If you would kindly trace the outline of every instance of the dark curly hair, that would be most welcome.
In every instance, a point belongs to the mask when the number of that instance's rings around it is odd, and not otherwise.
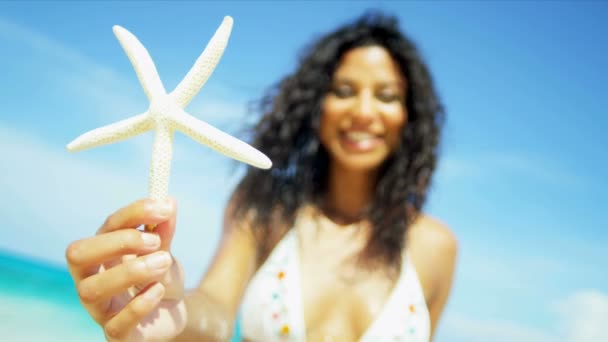
[[[440,132],[444,119],[444,112],[435,90],[431,75],[413,42],[399,31],[397,18],[374,12],[367,12],[362,17],[324,36],[304,50],[298,69],[270,89],[256,105],[263,118],[250,131],[253,146],[265,153],[274,162],[271,172],[250,167],[234,192],[234,214],[242,218],[248,215],[257,234],[262,261],[277,241],[270,237],[283,227],[287,229],[292,226],[298,209],[307,204],[319,205],[327,189],[329,161],[327,150],[320,144],[318,134],[322,101],[330,89],[333,75],[343,55],[353,48],[375,45],[384,47],[398,64],[407,82],[405,104],[409,118],[402,131],[400,147],[383,164],[379,173],[373,199],[364,214],[372,226],[371,237],[359,257],[369,266],[374,260],[390,266],[400,266],[405,232],[423,206],[437,158]]]

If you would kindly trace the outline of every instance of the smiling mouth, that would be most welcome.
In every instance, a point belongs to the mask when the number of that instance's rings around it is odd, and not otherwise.
[[[368,152],[374,149],[383,143],[383,139],[381,136],[367,132],[359,131],[348,131],[340,133],[340,143],[347,151],[352,152],[359,153]]]

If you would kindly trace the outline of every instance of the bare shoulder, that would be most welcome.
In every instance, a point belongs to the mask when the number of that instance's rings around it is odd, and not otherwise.
[[[458,241],[454,232],[444,223],[437,219],[427,215],[421,214],[408,230],[406,240],[406,249],[417,272],[428,304],[430,304],[440,293],[444,291],[443,286],[450,286],[452,276],[454,272],[458,247]]]
[[[458,248],[458,241],[454,232],[444,223],[437,219],[425,214],[421,214],[409,229],[407,238],[408,242],[408,247],[425,250],[430,254],[455,254]]]

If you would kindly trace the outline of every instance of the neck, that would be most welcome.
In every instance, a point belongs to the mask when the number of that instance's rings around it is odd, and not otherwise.
[[[347,224],[362,220],[365,210],[371,201],[373,197],[377,174],[377,171],[357,171],[347,170],[336,164],[330,165],[328,184],[328,191],[323,204],[323,209],[328,217],[337,223],[342,224]]]

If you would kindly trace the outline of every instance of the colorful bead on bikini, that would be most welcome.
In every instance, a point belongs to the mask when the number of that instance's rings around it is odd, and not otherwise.
[[[287,325],[283,325],[281,328],[281,333],[282,335],[286,335],[289,334],[290,330],[289,326]]]

